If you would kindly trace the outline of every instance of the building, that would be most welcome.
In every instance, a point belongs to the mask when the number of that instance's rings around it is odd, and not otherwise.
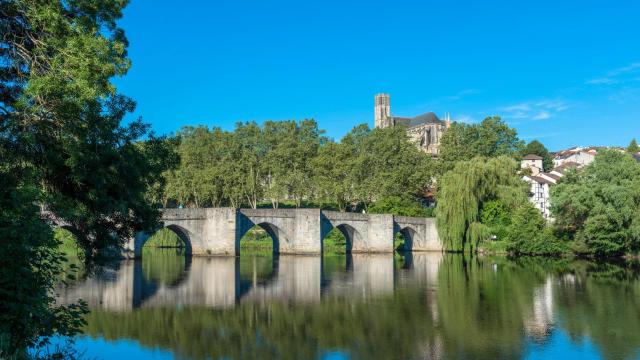
[[[531,169],[531,175],[536,175],[542,172],[543,170],[543,158],[537,155],[531,154],[529,154],[524,157],[521,163],[521,169],[523,169],[527,168]]]
[[[418,148],[434,156],[438,156],[440,141],[443,134],[450,126],[451,122],[448,115],[445,120],[440,120],[434,112],[428,112],[411,118],[407,117],[392,116],[390,108],[390,96],[387,94],[375,94],[374,111],[374,124],[376,128],[384,128],[398,126],[405,126],[411,141],[415,143]]]
[[[530,200],[535,207],[540,210],[545,219],[551,219],[550,208],[550,188],[558,182],[565,174],[568,169],[573,169],[585,166],[574,161],[565,161],[562,165],[556,166],[551,172],[542,172],[542,158],[535,155],[526,155],[521,162],[521,169],[530,169],[531,173],[523,176],[523,179],[531,185],[530,196]]]
[[[594,161],[598,148],[594,147],[585,148],[578,147],[574,148],[560,151],[554,154],[553,163],[554,161],[554,166],[559,166],[565,164],[563,163],[571,162],[579,164],[580,166],[584,166],[589,164]]]

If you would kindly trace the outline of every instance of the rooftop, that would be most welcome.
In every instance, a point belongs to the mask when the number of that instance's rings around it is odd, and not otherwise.
[[[544,159],[540,156],[533,154],[529,154],[523,157],[524,160],[542,160]]]
[[[435,113],[431,112],[426,113],[422,114],[412,118],[394,116],[393,119],[394,124],[407,126],[412,127],[430,123],[441,124],[445,121],[440,120]]]

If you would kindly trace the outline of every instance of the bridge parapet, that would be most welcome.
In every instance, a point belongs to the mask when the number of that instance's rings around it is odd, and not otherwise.
[[[207,210],[210,210],[206,208],[184,208],[180,209],[162,209],[162,221],[187,220],[202,220],[207,219],[209,215]]]
[[[296,214],[296,209],[239,209],[240,213],[248,217],[262,217],[283,218],[295,218]]]
[[[350,212],[346,212],[328,211],[323,210],[322,213],[328,220],[335,220],[358,221],[368,221],[369,217],[367,214]]]
[[[402,224],[423,225],[431,218],[416,217],[398,216],[394,216],[394,221],[397,223]]]

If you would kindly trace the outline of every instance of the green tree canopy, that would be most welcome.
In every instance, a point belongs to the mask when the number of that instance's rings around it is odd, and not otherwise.
[[[139,230],[154,228],[159,213],[148,200],[148,190],[159,183],[162,170],[153,146],[156,139],[139,119],[123,126],[120,121],[136,107],[133,101],[117,92],[111,79],[126,74],[130,64],[127,54],[128,41],[117,24],[127,0],[48,1],[0,0],[0,179],[0,233],[4,236],[0,262],[4,263],[0,291],[0,345],[19,352],[56,332],[65,335],[78,327],[80,307],[55,307],[51,294],[53,283],[61,270],[61,256],[55,251],[58,244],[41,215],[51,215],[49,220],[62,220],[74,228],[81,246],[90,254],[104,248],[120,244]],[[149,140],[148,147],[139,143],[141,137]],[[14,354],[0,349],[2,356]]]
[[[410,202],[414,201],[430,187],[434,172],[431,158],[408,141],[404,128],[377,129],[371,130],[365,125],[357,126],[338,143],[325,138],[314,120],[266,122],[261,126],[253,123],[239,123],[232,132],[202,127],[185,127],[177,136],[178,142],[177,151],[181,160],[177,168],[166,173],[166,189],[164,198],[176,203],[191,206],[244,206],[257,207],[259,202],[269,200],[275,209],[284,200],[293,200],[297,208],[305,202],[326,203],[333,204],[342,211],[362,206],[366,208],[373,202],[386,197],[397,197]]]
[[[470,160],[476,156],[493,157],[504,155],[511,156],[518,154],[524,146],[523,141],[519,140],[516,130],[509,127],[500,117],[494,116],[485,118],[481,123],[477,124],[453,123],[449,129],[445,132],[441,140],[440,151],[439,157],[445,164],[448,171],[454,162],[459,161]]]
[[[130,64],[127,54],[127,40],[117,22],[127,1],[45,1],[10,0],[1,2],[3,16],[2,29],[2,76],[0,129],[12,139],[16,155],[36,169],[38,180],[43,186],[43,202],[49,210],[82,233],[81,245],[89,250],[95,250],[119,243],[138,230],[153,228],[159,214],[145,199],[146,189],[159,180],[160,173],[151,164],[143,149],[135,144],[138,139],[150,136],[147,125],[138,120],[123,126],[120,121],[136,106],[132,100],[118,93],[110,79],[126,74]]]
[[[537,140],[532,140],[534,141],[529,142],[520,153],[523,157],[530,154],[537,155],[543,158],[543,171],[550,171],[553,167],[553,158],[550,154],[548,150],[542,143]]]
[[[514,211],[508,231],[508,244],[507,249],[514,254],[539,255],[559,255],[566,251],[565,244],[558,239],[553,235],[550,227],[548,227],[540,211],[531,204],[527,202]]]
[[[631,153],[635,154],[640,152],[640,147],[637,142],[635,138],[631,140],[631,141],[627,148],[627,151]]]
[[[551,190],[551,210],[556,220],[555,225],[574,241],[574,250],[591,254],[609,256],[620,255],[626,252],[637,252],[640,248],[640,165],[630,155],[613,150],[600,150],[593,163],[573,174],[570,174]]]

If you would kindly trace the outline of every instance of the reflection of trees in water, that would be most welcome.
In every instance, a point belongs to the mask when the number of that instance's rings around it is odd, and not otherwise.
[[[146,281],[156,283],[167,286],[174,286],[185,276],[187,263],[184,248],[148,248],[143,248],[142,263],[142,267],[143,275]]]
[[[264,286],[274,281],[277,275],[278,257],[277,253],[274,253],[270,256],[242,256],[238,258],[240,277],[239,281],[240,287],[239,292],[240,296],[244,295],[252,288],[260,286]]]
[[[572,274],[559,278],[556,304],[563,327],[575,342],[580,343],[586,336],[597,345],[605,359],[630,359],[640,357],[640,284],[638,280],[639,270],[637,262],[627,264],[593,263],[581,262],[572,265]]]
[[[292,359],[315,358],[324,350],[344,349],[357,359],[383,359],[410,358],[422,351],[421,344],[430,337],[431,319],[424,302],[424,295],[415,290],[375,301],[359,302],[330,301],[314,305],[301,305],[292,307],[285,302],[275,302],[258,305],[252,304],[243,304],[231,310],[221,311],[199,308],[188,308],[184,309],[164,308],[141,309],[128,313],[114,313],[95,311],[87,316],[88,324],[84,330],[91,335],[101,335],[108,339],[133,338],[145,346],[172,349],[179,356],[198,358],[229,358]],[[186,334],[199,334],[199,336],[190,336]]]
[[[445,256],[439,270],[439,278],[437,294],[438,334],[448,358],[492,359],[499,358],[517,358],[522,355],[524,340],[523,333],[524,325],[523,321],[524,315],[531,311],[534,288],[542,283],[545,278],[538,273],[504,260],[496,263],[487,259],[480,260],[475,258],[465,260],[460,256]]]

